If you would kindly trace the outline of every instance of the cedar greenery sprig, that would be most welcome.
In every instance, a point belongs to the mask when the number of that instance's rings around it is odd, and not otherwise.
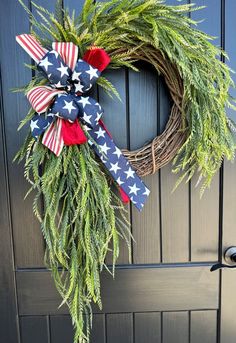
[[[94,154],[88,144],[66,147],[58,158],[39,142],[36,142],[29,133],[16,158],[19,162],[25,158],[24,175],[31,185],[30,191],[35,191],[35,197],[33,203],[33,211],[40,222],[42,231],[46,244],[45,263],[52,272],[56,287],[63,299],[62,304],[67,303],[75,329],[75,335],[74,342],[85,342],[89,340],[92,314],[91,301],[97,304],[101,309],[102,305],[100,294],[100,274],[104,267],[108,269],[105,263],[106,254],[112,249],[113,255],[113,268],[111,272],[114,276],[114,266],[119,254],[119,239],[123,238],[129,245],[130,239],[129,223],[126,218],[126,212],[121,201],[111,189],[107,178],[96,161]],[[43,198],[43,210],[41,202]]]

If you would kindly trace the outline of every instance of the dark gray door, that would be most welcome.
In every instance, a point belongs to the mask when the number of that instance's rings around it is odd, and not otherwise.
[[[193,180],[191,184],[182,184],[174,194],[170,193],[177,178],[172,174],[170,165],[145,180],[151,189],[151,195],[143,212],[139,214],[133,207],[128,210],[136,243],[132,244],[132,264],[128,263],[127,249],[122,246],[115,282],[105,273],[103,277],[103,312],[95,311],[92,343],[188,343],[235,343],[236,331],[235,309],[236,305],[235,285],[236,275],[231,269],[210,273],[210,266],[220,260],[226,248],[236,244],[236,166],[226,162],[201,201]],[[50,276],[43,263],[44,244],[38,223],[31,211],[31,198],[22,201],[28,186],[24,181],[22,166],[12,165],[13,157],[22,142],[25,132],[17,133],[16,129],[28,106],[23,96],[10,93],[10,88],[26,83],[32,76],[23,65],[28,56],[15,44],[15,35],[29,31],[29,22],[25,13],[16,0],[0,0],[0,28],[1,88],[2,100],[0,109],[1,113],[0,158],[1,163],[0,176],[1,182],[0,207],[0,341],[6,343],[71,343],[73,334],[66,307],[57,310],[60,301]],[[123,102],[112,101],[102,91],[98,92],[99,99],[105,110],[105,120],[119,147],[137,148],[163,130],[169,111],[169,97],[162,78],[158,78],[150,66],[142,65],[140,74],[125,70],[106,73],[119,91]],[[199,25],[204,31],[219,37],[215,42],[227,50],[231,58],[230,65],[236,69],[236,0],[194,0],[199,5],[205,5],[209,7],[193,16],[207,19]],[[64,0],[65,5],[80,10],[83,0]],[[37,0],[40,4],[52,10],[55,1]],[[177,0],[167,1],[178,4]]]

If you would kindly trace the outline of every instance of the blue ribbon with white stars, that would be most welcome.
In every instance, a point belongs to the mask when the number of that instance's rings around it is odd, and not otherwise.
[[[128,161],[124,156],[119,148],[115,144],[113,140],[102,126],[98,125],[92,129],[94,130],[88,131],[98,146],[93,145],[93,148],[103,163],[109,171],[118,184],[124,191],[129,197],[132,202],[139,211],[143,208],[145,202],[150,192],[149,190],[133,169]]]
[[[73,123],[78,118],[82,123],[87,125],[88,132],[96,144],[90,143],[94,150],[114,179],[127,195],[138,210],[142,209],[147,198],[150,192],[149,190],[133,169],[128,161],[124,156],[121,151],[115,144],[113,140],[104,128],[99,124],[99,120],[103,114],[103,110],[100,105],[96,100],[89,96],[85,97],[77,94],[78,91],[81,95],[88,91],[100,76],[100,72],[86,62],[80,59],[77,62],[74,71],[69,68],[58,53],[54,50],[46,53],[39,63],[38,66],[47,77],[54,88],[65,90],[64,93],[56,95],[52,104],[46,114],[41,115],[37,114],[32,118],[31,125],[32,135],[36,138],[46,130],[56,117],[60,117]]]

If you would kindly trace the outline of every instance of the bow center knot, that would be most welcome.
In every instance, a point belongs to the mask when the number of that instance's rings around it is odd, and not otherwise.
[[[69,84],[65,87],[65,91],[68,93],[70,93],[72,90],[72,86],[73,85]]]
[[[73,70],[66,64],[60,55],[55,49],[47,52],[43,58],[39,62],[38,67],[45,75],[49,81],[52,87],[62,91],[61,93],[56,95],[50,109],[49,113],[67,120],[71,122],[75,121],[77,117],[84,123],[86,123],[88,127],[94,127],[98,122],[103,112],[100,105],[91,97],[82,97],[81,95],[90,90],[93,85],[97,80],[101,73],[98,69],[94,67],[82,59],[78,59]]]

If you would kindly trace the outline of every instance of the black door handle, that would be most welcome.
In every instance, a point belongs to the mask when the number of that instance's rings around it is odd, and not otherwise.
[[[212,266],[210,270],[211,272],[219,269],[226,268],[232,268],[230,269],[236,268],[236,247],[231,247],[227,249],[224,254],[224,258],[227,263],[228,264],[218,263]]]

